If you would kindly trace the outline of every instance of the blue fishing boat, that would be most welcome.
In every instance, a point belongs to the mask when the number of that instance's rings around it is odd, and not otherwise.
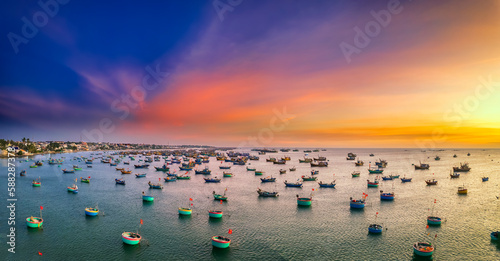
[[[220,169],[229,169],[232,167],[230,166],[219,166]]]
[[[211,170],[208,169],[208,167],[204,168],[206,169],[200,170],[195,170],[195,174],[211,175],[209,174],[211,174]]]
[[[85,208],[85,214],[88,216],[97,216],[99,214],[99,210],[97,208],[87,207],[89,208]]]
[[[500,232],[500,231],[495,231],[490,233],[491,240],[495,240],[495,241],[499,240]]]
[[[378,234],[382,233],[383,229],[382,225],[376,224],[372,224],[370,225],[369,225],[368,229],[369,233]]]
[[[335,180],[330,183],[324,183],[321,181],[318,183],[320,187],[331,188],[335,188],[336,185]]]
[[[163,185],[159,184],[161,183],[154,184],[150,181],[149,180],[148,184],[151,189],[163,189]]]
[[[142,173],[144,174],[135,174],[136,178],[139,178],[146,177],[146,173]]]
[[[353,199],[351,196],[350,201],[350,207],[354,209],[361,209],[365,207],[366,203],[366,198],[367,194],[363,193],[363,198],[361,199]]]
[[[286,186],[287,187],[302,187],[303,184],[300,182],[291,183],[293,182],[288,183],[285,179],[284,183]]]
[[[164,178],[165,182],[172,182],[177,180],[177,177],[173,177],[169,176],[170,177],[166,177]]]
[[[371,174],[379,174],[383,173],[383,169],[368,168],[370,169],[368,169],[370,175]]]
[[[148,168],[149,166],[149,164],[142,164],[138,165],[134,165],[135,168]]]
[[[179,168],[180,170],[189,171],[193,169],[193,167],[191,166],[179,166]]]
[[[311,175],[318,175],[319,174],[319,170],[311,170]]]
[[[166,172],[167,176],[175,177],[179,176],[177,174],[168,172],[167,174]],[[187,171],[186,174],[188,173]]]
[[[214,178],[204,178],[205,182],[208,183],[220,183],[221,181],[221,179],[219,179],[216,177]]]
[[[408,178],[404,177],[402,178],[401,179],[402,183],[409,182],[411,182],[412,178]]]
[[[422,242],[418,242],[413,245],[414,253],[415,255],[422,256],[432,256],[434,249],[434,247],[429,243]]]
[[[489,180],[489,177],[482,177],[482,181],[484,182]]]
[[[262,183],[267,182],[275,182],[276,180],[276,178],[272,177],[268,177],[266,178],[261,178],[261,181]]]
[[[394,179],[390,176],[383,176],[382,179],[385,180],[392,180]]]
[[[72,170],[62,169],[63,173],[75,173],[75,170]]]
[[[125,185],[125,180],[121,179],[115,179],[116,184]]]
[[[395,196],[395,192],[385,193],[381,190],[380,192],[380,196],[381,200],[394,200]]]
[[[26,175],[26,171],[24,170],[23,169],[20,173],[20,176],[25,176]]]

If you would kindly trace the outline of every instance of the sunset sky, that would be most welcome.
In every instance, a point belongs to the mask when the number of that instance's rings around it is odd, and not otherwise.
[[[34,1],[7,0],[1,4],[1,25],[0,118],[1,138],[19,140],[23,137],[39,140],[72,140],[170,144],[198,144],[224,146],[301,147],[500,147],[500,1],[239,1],[105,1],[70,1],[50,7],[52,16]],[[38,31],[35,35],[24,23],[33,20],[41,26],[31,25]],[[348,54],[341,46],[350,46],[352,53]]]

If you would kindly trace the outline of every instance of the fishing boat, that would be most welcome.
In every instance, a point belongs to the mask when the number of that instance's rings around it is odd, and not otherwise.
[[[304,176],[305,175],[301,176],[301,177],[303,181],[316,181],[317,177],[308,176]]]
[[[110,166],[117,166],[118,163],[114,162],[115,163],[110,163]]]
[[[468,153],[467,156],[470,156],[472,154]]]
[[[193,167],[191,166],[179,166],[179,169],[185,171],[189,171],[193,169]]]
[[[412,178],[408,178],[404,177],[402,178],[401,179],[402,183],[409,182],[411,182]]]
[[[87,165],[87,168],[92,168],[94,166],[90,165]]]
[[[259,188],[258,187],[257,194],[258,192],[259,196],[266,197],[275,197],[279,196],[278,192],[272,192],[264,191]]]
[[[322,156],[318,156],[318,158],[313,158],[315,162],[316,161],[326,161],[327,160],[326,157]]]
[[[41,182],[38,180],[33,180],[32,182],[32,186],[35,187],[40,187],[41,186]]]
[[[371,174],[379,174],[383,173],[384,170],[379,168],[370,168],[368,170],[370,175]]]
[[[86,178],[81,177],[81,182],[86,183],[90,183],[90,177]]]
[[[167,177],[165,177],[164,180],[166,182],[173,182],[177,180],[177,177],[169,176]]]
[[[200,170],[195,170],[195,174],[211,175],[209,174],[211,174],[211,170],[208,169],[208,167],[204,168],[206,169]]]
[[[191,215],[192,213],[192,209],[190,208],[179,207],[178,209],[178,213],[181,215]]]
[[[379,161],[374,163],[376,164],[375,165],[379,168],[383,168],[387,167],[388,162],[385,160],[379,159]]]
[[[167,176],[177,177],[177,174],[168,172],[167,173],[166,172]],[[186,174],[188,173],[187,171]]]
[[[297,204],[300,206],[310,206],[312,202],[312,196],[310,197],[299,197],[298,193],[296,196],[297,198]]]
[[[31,217],[26,218],[27,226],[30,228],[38,228],[42,226],[43,224],[43,219],[40,217],[35,217],[31,216]]]
[[[226,195],[227,188],[224,192],[224,194],[220,195],[221,194],[216,194],[216,193],[214,190],[213,193],[214,200],[218,200],[227,201],[228,197]]]
[[[148,184],[151,189],[163,189],[163,185],[159,183],[155,184],[150,181],[149,180]]]
[[[461,173],[454,172],[456,173],[450,173],[450,178],[459,178],[460,174]]]
[[[324,183],[321,181],[318,183],[320,187],[329,188],[335,188],[336,185],[335,180],[330,183]]]
[[[78,190],[78,188],[76,184],[74,184],[70,187],[67,187],[68,192],[75,192],[73,191]]]
[[[20,173],[20,176],[25,176],[26,175],[26,171],[24,170],[23,169]]]
[[[384,176],[383,175],[382,180],[392,180],[394,179],[390,176]]]
[[[177,176],[177,179],[182,180],[188,180],[192,177],[185,175],[180,175],[182,176]]]
[[[324,161],[319,161],[321,162],[310,162],[310,166],[313,167],[328,167],[328,162]]]
[[[228,248],[230,245],[231,241],[229,238],[221,236],[213,236],[212,239],[212,246],[218,248]]]
[[[273,162],[277,161],[277,159],[272,157],[271,157],[267,159],[266,158],[266,162]]]
[[[281,174],[286,174],[286,170],[284,169],[280,169],[279,172]]]
[[[212,218],[222,218],[223,214],[223,211],[214,210],[210,210],[208,211],[209,213],[209,217]]]
[[[357,209],[361,209],[365,207],[366,201],[365,197],[362,198],[364,199],[352,199],[352,196],[350,199],[350,208]]]
[[[482,181],[484,182],[489,180],[489,177],[482,177]]]
[[[385,193],[381,190],[380,192],[380,196],[381,200],[394,200],[395,196],[395,193],[393,192]]]
[[[441,223],[442,219],[439,217],[433,216],[429,216],[428,215],[427,220],[428,225],[433,225],[437,226],[442,224]]]
[[[142,238],[138,233],[130,232],[123,232],[122,235],[122,239],[123,243],[130,245],[135,245],[139,244]]]
[[[371,157],[373,157],[375,155],[372,153],[368,155]]]
[[[255,171],[255,175],[263,175],[264,172],[262,171]]]
[[[276,180],[276,178],[272,177],[268,177],[266,178],[261,178],[261,182],[263,183],[268,182],[275,182]]]
[[[355,162],[355,166],[363,166],[364,164],[365,163],[361,160],[357,160],[359,161]]]
[[[216,177],[214,178],[204,178],[205,182],[208,183],[220,183],[221,181],[221,179],[219,179]]]
[[[311,158],[305,158],[304,156],[304,159],[299,159],[299,163],[310,163],[314,160]]]
[[[422,256],[432,256],[434,249],[434,247],[429,243],[422,242],[418,242],[413,245],[414,253],[415,255]]]
[[[434,159],[437,161],[439,161],[441,158],[438,156],[437,155]]]
[[[416,171],[417,170],[426,170],[430,168],[430,165],[429,164],[425,164],[420,162],[420,164],[418,165],[414,165]]]
[[[149,164],[142,164],[138,165],[134,165],[135,168],[148,168],[149,166]]]
[[[130,165],[130,162],[123,162],[124,165]]]
[[[115,179],[115,183],[121,185],[125,185],[125,180],[121,179]]]
[[[471,170],[471,169],[468,164],[469,163],[460,163],[460,166],[458,167],[453,167],[453,171],[456,172],[467,172]]]
[[[219,169],[229,169],[232,167],[230,165],[226,166],[221,165],[220,167],[219,165]]]
[[[368,228],[369,233],[375,234],[379,234],[382,233],[383,229],[382,225],[376,224],[370,224]]]
[[[63,173],[75,173],[75,170],[72,170],[62,169]]]
[[[426,180],[424,181],[428,184],[426,185],[437,185],[437,183],[438,181],[434,179],[430,180]]]
[[[351,173],[351,174],[353,178],[356,177],[360,177],[360,172],[359,171],[355,171]]]
[[[280,165],[286,164],[286,161],[284,160],[276,160],[278,161],[274,161],[273,164],[277,164]]]
[[[284,183],[286,186],[287,187],[302,187],[303,184],[301,182],[289,183],[285,180]]]
[[[367,183],[368,187],[378,187],[379,183],[380,182],[376,179],[373,181],[367,180]]]
[[[319,170],[311,170],[311,175],[318,175],[319,174]]]
[[[141,173],[143,174],[135,174],[136,178],[139,178],[146,177],[146,173]]]
[[[39,166],[43,166],[43,162],[39,161],[37,161],[36,160],[35,165]]]
[[[284,156],[284,158],[283,156],[281,160],[288,161],[290,161],[292,159],[288,156]]]
[[[31,167],[29,168],[37,168],[38,166],[34,164],[29,166]]]
[[[396,179],[400,177],[400,175],[389,175],[391,178]]]
[[[496,241],[498,240],[500,235],[500,231],[495,231],[490,233],[491,240],[495,240]]]
[[[228,172],[223,172],[223,177],[233,177],[234,175],[232,173]]]
[[[85,214],[88,216],[97,216],[99,214],[99,210],[96,208],[89,207],[85,208]]]
[[[246,167],[246,170],[249,171],[254,171],[257,169],[255,168]]]
[[[152,196],[145,195],[145,194],[144,190],[142,193],[142,197],[143,201],[150,202],[154,201],[154,197]]]
[[[455,154],[454,153],[453,158],[456,158],[458,156]]]
[[[153,167],[157,170],[155,171],[165,171],[163,172],[168,171],[171,169],[164,164],[163,166],[159,167]]]
[[[296,171],[296,167],[293,167],[289,169],[291,172],[294,171]]]
[[[459,187],[458,188],[458,194],[463,194],[461,195],[467,194],[468,191],[466,187],[465,186],[461,186]]]

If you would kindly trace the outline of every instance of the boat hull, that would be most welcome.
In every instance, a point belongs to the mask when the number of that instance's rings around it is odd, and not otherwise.
[[[379,234],[382,233],[383,229],[382,227],[369,227],[368,229],[369,233],[375,234]]]
[[[192,214],[192,210],[191,209],[179,208],[178,211],[179,214],[182,215],[190,215]]]
[[[26,218],[27,227],[32,228],[38,228],[42,226],[43,224],[43,220],[42,218],[40,222],[35,222],[31,221],[31,220],[30,216],[29,218]],[[41,218],[36,218],[39,219]]]
[[[388,196],[382,195],[380,196],[381,200],[391,201],[395,199],[393,198],[396,196]]]
[[[365,203],[359,202],[350,202],[350,207],[354,209],[361,209],[365,207]]]
[[[311,206],[312,200],[313,199],[307,198],[298,198],[297,200],[297,204],[300,206]]]
[[[212,218],[222,218],[223,214],[223,212],[221,211],[218,212],[214,211],[209,211],[209,217]]]
[[[86,209],[85,210],[85,214],[88,216],[97,216],[99,214],[99,210],[95,211],[90,210]]]
[[[154,201],[154,197],[150,196],[147,196],[143,195],[142,197],[143,201],[150,202]]]
[[[142,238],[131,238],[129,233],[128,232],[124,232],[123,234],[122,232],[122,239],[123,243],[130,245],[136,245],[140,243],[141,239]]]
[[[232,241],[226,241],[218,240],[217,237],[212,237],[212,243],[213,247],[220,248],[227,248],[230,246],[230,242]]]
[[[430,225],[437,226],[441,225],[442,220],[440,219],[431,218],[427,218],[427,224]]]
[[[420,256],[426,257],[434,255],[433,254],[434,248],[431,249],[433,250],[428,251],[424,251],[418,250],[415,246],[414,244],[414,254]]]
[[[497,241],[499,238],[499,232],[491,232],[490,234],[491,240],[493,240]],[[497,233],[496,235],[495,237],[495,233]]]

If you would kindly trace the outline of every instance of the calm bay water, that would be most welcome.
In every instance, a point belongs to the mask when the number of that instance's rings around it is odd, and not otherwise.
[[[236,176],[224,179],[220,184],[206,184],[202,179],[206,176],[190,173],[192,179],[163,183],[164,173],[155,171],[154,167],[164,163],[155,161],[149,169],[134,169],[133,173],[147,173],[147,178],[137,178],[133,175],[123,175],[113,167],[95,160],[92,168],[86,168],[85,163],[72,160],[74,156],[90,156],[90,152],[52,155],[56,158],[66,157],[61,167],[44,162],[44,166],[30,170],[31,162],[17,163],[17,172],[26,168],[27,177],[16,176],[16,254],[7,253],[7,244],[2,243],[0,258],[7,260],[200,260],[413,260],[412,243],[419,241],[434,242],[436,249],[433,260],[500,260],[500,244],[490,241],[489,232],[500,229],[500,184],[500,150],[462,150],[428,151],[396,149],[330,149],[317,153],[309,153],[309,157],[326,156],[331,166],[319,169],[318,181],[329,182],[336,178],[337,188],[318,188],[317,182],[304,182],[303,188],[285,188],[283,180],[294,181],[304,175],[310,175],[311,166],[297,161],[304,157],[303,148],[299,152],[275,153],[260,156],[260,161],[248,161],[252,166],[266,173],[257,177],[243,166],[232,166],[231,172]],[[403,183],[398,179],[391,181],[381,181],[379,188],[367,188],[366,179],[372,180],[376,175],[369,175],[367,169],[370,161],[372,166],[380,158],[390,162],[382,175],[396,174],[413,178],[411,183]],[[140,218],[145,222],[139,231],[147,241],[138,246],[124,245],[121,240],[121,232],[138,230]],[[43,206],[44,230],[26,228],[25,217],[39,216],[39,206]],[[226,235],[233,240],[229,249],[212,249],[210,238],[215,235]],[[355,212],[349,208],[349,197],[361,197],[363,192],[368,194],[366,209]],[[1,159],[1,197],[7,206],[7,160]],[[452,166],[458,166],[460,162],[468,162],[473,169],[456,179],[448,178]],[[441,226],[426,228],[426,218],[433,206],[436,198],[434,213],[446,219]],[[68,193],[66,187],[74,183],[74,178],[92,176],[90,184],[78,182],[79,194]],[[378,236],[368,235],[368,225],[376,221],[388,229]],[[307,196],[313,193],[312,207],[297,207],[296,194]],[[285,165],[274,165],[265,161],[269,156],[278,157],[288,155],[293,159]],[[4,206],[0,216],[2,238],[6,241],[8,212]],[[379,190],[394,191],[397,198],[392,202],[380,202]],[[268,191],[277,190],[280,194],[279,198],[260,198],[256,192],[259,187]],[[212,157],[209,165],[213,176],[223,177],[219,161]],[[345,158],[348,152],[355,152],[366,166],[357,167]],[[193,215],[189,217],[178,216],[177,208],[193,203]],[[91,218],[84,215],[84,208],[97,205],[103,215]],[[222,193],[227,186],[229,199],[223,203],[213,200],[212,191]],[[224,210],[222,220],[210,220],[207,212],[211,209]],[[164,185],[164,190],[149,190],[148,181],[158,182],[159,177]],[[84,169],[73,174],[62,174],[61,169],[79,165]],[[420,161],[431,164],[430,170],[414,170],[413,165]],[[141,199],[142,190],[155,197],[154,203],[146,204]],[[261,183],[259,178],[272,175],[278,179],[276,183]],[[457,187],[466,184],[469,194],[458,196]],[[278,169],[296,167],[298,171],[280,175]],[[437,178],[438,186],[426,186],[424,179]],[[31,187],[31,181],[40,176],[42,187]],[[114,178],[126,179],[126,186],[115,185]],[[355,170],[361,171],[361,178],[352,178],[350,174]],[[132,168],[138,157],[129,166],[119,163],[118,167]],[[35,156],[33,160],[46,160],[50,156]],[[481,176],[490,176],[489,182],[481,182]],[[170,167],[179,172],[177,164]],[[441,157],[440,161],[433,160],[436,155]],[[233,235],[226,234],[231,228]]]

